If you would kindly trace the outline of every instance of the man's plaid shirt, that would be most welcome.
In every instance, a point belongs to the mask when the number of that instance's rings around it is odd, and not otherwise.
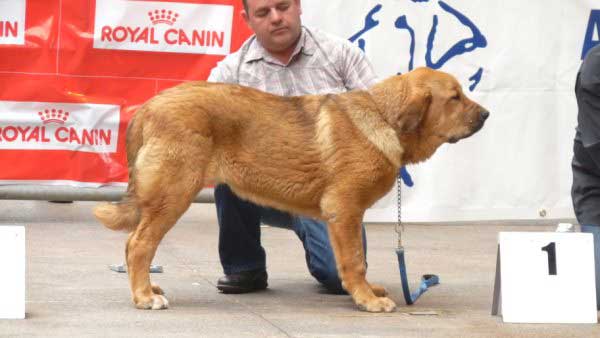
[[[238,51],[229,55],[216,66],[211,72],[207,81],[233,83],[251,87],[274,94],[289,96],[316,94],[339,93],[355,89],[365,89],[376,83],[377,79],[373,68],[361,50],[347,40],[332,36],[323,32],[302,27],[300,39],[288,64],[283,64],[268,53],[253,36],[246,41]]]

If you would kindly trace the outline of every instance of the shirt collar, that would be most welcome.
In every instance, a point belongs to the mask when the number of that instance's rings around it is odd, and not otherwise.
[[[250,48],[246,54],[244,61],[247,63],[263,59],[273,61],[274,59],[264,47],[260,43],[256,38],[256,36],[254,35],[250,44]],[[301,33],[298,44],[297,44],[295,49],[291,56],[292,58],[301,52],[305,55],[312,56],[315,51],[315,43],[312,38],[312,36],[308,33],[306,28],[302,25]]]

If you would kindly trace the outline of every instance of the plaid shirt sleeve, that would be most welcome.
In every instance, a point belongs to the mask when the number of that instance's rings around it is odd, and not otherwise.
[[[240,61],[240,57],[239,52],[236,52],[227,56],[217,64],[217,66],[212,69],[209,76],[207,80],[209,82],[215,82],[232,83],[236,84],[239,82],[237,69]]]
[[[344,79],[344,85],[348,90],[359,89],[366,89],[377,82],[377,77],[372,65],[368,60],[362,50],[348,41],[345,41],[342,50],[342,62],[341,69]]]

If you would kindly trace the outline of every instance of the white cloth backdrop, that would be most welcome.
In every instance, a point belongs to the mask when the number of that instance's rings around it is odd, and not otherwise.
[[[414,182],[414,187],[403,186],[402,207],[403,221],[421,222],[515,219],[574,218],[570,196],[572,175],[570,165],[577,110],[573,89],[584,46],[598,41],[600,0],[480,0],[396,0],[392,1],[302,0],[303,23],[352,40],[364,49],[381,78],[428,64],[426,52],[430,51],[429,65],[455,75],[463,85],[467,94],[490,110],[491,114],[485,127],[476,135],[453,145],[443,145],[429,161],[407,168]],[[395,189],[366,213],[365,221],[389,222],[397,220]],[[468,87],[475,82],[469,79],[481,68],[481,78],[471,92]],[[411,69],[411,44],[414,40],[414,50]],[[435,35],[430,32],[437,19]],[[593,34],[586,38],[588,28]]]

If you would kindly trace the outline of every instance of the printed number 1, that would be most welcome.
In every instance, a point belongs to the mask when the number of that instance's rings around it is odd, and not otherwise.
[[[552,242],[547,245],[541,248],[542,251],[546,251],[548,255],[548,265],[549,275],[557,275],[556,258],[556,247],[555,242]]]

